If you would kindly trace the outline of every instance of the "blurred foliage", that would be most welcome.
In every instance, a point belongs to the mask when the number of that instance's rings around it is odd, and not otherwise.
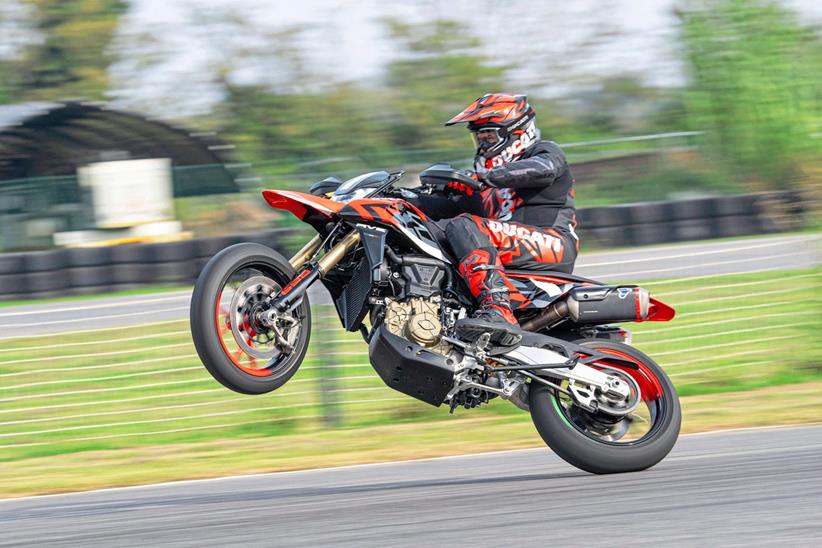
[[[630,170],[618,169],[577,189],[577,207],[607,206],[616,204],[661,201],[672,199],[686,199],[718,194],[729,194],[744,193],[745,189],[735,185],[731,182],[717,179],[715,175],[690,169],[681,163],[665,161],[639,174]]]
[[[646,85],[638,75],[624,74],[616,76],[603,78],[598,89],[579,95],[569,106],[575,114],[575,119],[570,121],[591,131],[593,135],[632,134],[647,132],[659,132],[676,131],[682,129],[685,112],[681,91],[677,89],[663,89]]]
[[[470,141],[463,132],[443,126],[444,122],[474,99],[490,89],[500,89],[503,84],[503,69],[487,66],[483,57],[467,52],[473,39],[461,38],[454,22],[438,21],[431,25],[414,26],[389,20],[388,25],[399,46],[399,57],[388,64],[385,81],[376,87],[346,83],[323,89],[291,81],[291,86],[302,87],[307,91],[282,93],[265,86],[226,83],[227,94],[221,109],[223,126],[246,158],[257,164],[266,164],[273,173],[301,171],[300,162],[311,171],[322,171],[333,168],[356,169],[403,164],[414,151],[430,149],[464,149],[466,157],[470,155]],[[310,80],[310,75],[301,74],[297,76]]]
[[[35,100],[58,100],[70,98],[102,99],[108,87],[107,71],[111,60],[107,50],[121,15],[128,11],[128,0],[22,0],[29,8],[29,24],[33,32],[37,35],[35,40],[25,46],[17,58],[0,63],[0,76],[14,91],[14,101]],[[0,88],[0,102],[4,102],[4,91]],[[5,100],[10,100],[12,95],[6,91]]]
[[[446,127],[442,124],[481,94],[491,91],[519,91],[506,89],[507,67],[496,65],[475,50],[477,40],[459,23],[444,19],[415,25],[392,19],[382,21],[395,45],[393,59],[387,65],[384,77],[379,81],[322,85],[322,79],[308,71],[297,48],[286,44],[297,43],[302,29],[289,28],[289,41],[280,45],[276,54],[289,77],[286,84],[237,83],[226,71],[223,84],[226,93],[216,116],[218,128],[237,146],[237,152],[264,178],[260,184],[300,188],[331,173],[344,177],[372,169],[420,167],[440,160],[464,166],[473,153],[473,146],[464,127]],[[638,76],[628,75],[603,80],[600,90],[565,99],[531,96],[544,137],[563,142],[605,138],[645,131],[665,131],[681,129],[683,110],[680,92],[646,86]],[[608,153],[606,146],[601,150],[571,151],[572,159],[582,159]],[[617,155],[649,148],[647,143],[627,143]],[[260,64],[266,52],[244,50],[243,54]]]
[[[444,123],[467,106],[472,100],[490,91],[500,90],[504,87],[503,68],[489,66],[486,60],[469,50],[477,42],[455,22],[441,20],[425,25],[412,25],[391,19],[387,24],[402,53],[400,57],[388,65],[386,81],[391,119],[390,129],[394,146],[405,148],[451,148],[469,145],[470,141],[459,128],[444,128]]]
[[[802,26],[794,13],[776,3],[759,0],[704,0],[697,8],[680,13],[684,54],[689,64],[690,78],[687,95],[689,117],[692,128],[705,131],[705,151],[725,173],[739,180],[756,181],[769,188],[788,188],[797,177],[802,159],[809,154],[819,155],[820,141],[808,138],[820,126],[820,100],[822,96],[822,46],[819,29]]]
[[[187,53],[183,46],[160,40],[169,35],[193,37],[205,48],[202,74],[164,93],[172,104],[189,104],[207,95],[208,113],[181,122],[186,126],[218,130],[236,146],[237,160],[253,163],[252,171],[263,178],[247,185],[303,187],[331,173],[346,177],[366,170],[401,167],[413,169],[438,161],[465,162],[474,152],[465,128],[445,128],[443,123],[481,94],[491,91],[528,92],[509,88],[512,75],[532,63],[532,89],[547,89],[551,82],[570,83],[578,54],[544,65],[537,51],[515,67],[481,54],[480,40],[485,38],[459,22],[440,18],[413,24],[396,18],[381,21],[392,52],[381,76],[370,81],[335,81],[311,62],[303,25],[270,26],[234,3],[200,9],[193,3],[184,9],[190,26],[183,33],[176,22],[160,23],[111,45],[119,21],[133,3],[128,0],[8,0],[0,8],[0,31],[27,27],[34,38],[15,41],[14,54],[0,58],[0,102],[114,97],[109,75],[140,94],[143,72]],[[637,174],[620,172],[578,181],[583,203],[587,184],[589,203],[611,203],[650,197],[662,199],[683,189],[707,193],[793,186],[802,173],[818,181],[819,139],[807,139],[820,128],[822,53],[818,29],[802,26],[789,9],[765,0],[693,0],[679,15],[679,54],[687,62],[687,87],[654,88],[628,66],[622,74],[591,75],[586,84],[563,96],[547,98],[530,93],[544,137],[563,143],[687,129],[705,130],[699,160]],[[673,141],[631,143],[567,149],[572,162],[674,148]],[[127,105],[151,114],[151,95]],[[597,33],[595,46],[616,40],[614,33]]]
[[[317,159],[357,155],[388,148],[389,144],[382,142],[381,127],[377,120],[379,109],[372,103],[379,100],[378,95],[344,85],[326,91],[295,94],[280,94],[260,86],[229,85],[224,103],[224,129],[238,146],[245,157],[257,163],[287,159],[292,163]]]
[[[10,71],[8,69],[5,65],[5,63],[0,62],[0,105],[8,103],[11,101],[12,91],[11,87],[8,85],[9,79],[8,75]]]

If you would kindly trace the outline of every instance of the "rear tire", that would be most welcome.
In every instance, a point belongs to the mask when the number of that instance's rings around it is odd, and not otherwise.
[[[638,362],[647,372],[656,378],[661,394],[656,401],[665,404],[659,406],[659,415],[647,434],[635,441],[623,443],[598,440],[582,431],[567,414],[554,389],[540,383],[532,382],[529,389],[530,409],[532,419],[541,437],[557,455],[577,468],[596,474],[605,474],[638,471],[654,466],[670,452],[677,440],[681,421],[681,409],[674,386],[661,368],[645,354],[625,344],[599,340],[588,340],[578,343],[603,352],[618,352]]]
[[[221,333],[223,326],[219,324],[221,295],[226,284],[232,275],[245,269],[254,269],[263,272],[282,288],[295,276],[293,268],[282,255],[263,245],[252,243],[241,243],[229,247],[218,253],[204,267],[197,280],[193,292],[190,311],[190,321],[193,340],[201,361],[212,376],[227,388],[243,394],[262,394],[275,390],[287,382],[297,371],[305,356],[310,336],[311,324],[310,307],[307,294],[294,312],[297,317],[303,317],[291,352],[282,355],[282,360],[269,369],[252,369],[243,365],[236,355],[230,355]]]

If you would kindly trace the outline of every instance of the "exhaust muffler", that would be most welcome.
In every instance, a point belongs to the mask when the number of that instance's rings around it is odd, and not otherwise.
[[[579,287],[572,289],[564,299],[550,305],[533,318],[522,324],[523,328],[530,331],[536,331],[546,326],[551,326],[568,319],[578,324],[600,324],[612,322],[641,321],[647,318],[649,309],[650,295],[646,289],[631,285],[603,286]]]

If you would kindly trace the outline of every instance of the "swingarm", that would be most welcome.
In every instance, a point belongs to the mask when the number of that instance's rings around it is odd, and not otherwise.
[[[641,400],[639,386],[630,375],[620,374],[618,369],[600,365],[605,371],[586,364],[594,360],[613,357],[594,353],[581,360],[579,354],[572,352],[573,358],[569,358],[557,352],[536,346],[520,346],[501,355],[489,356],[484,352],[483,336],[471,345],[449,337],[448,342],[462,347],[466,354],[456,369],[454,384],[446,399],[453,403],[455,395],[464,390],[484,390],[511,401],[521,408],[526,400],[522,395],[527,389],[526,379],[543,384],[570,397],[575,404],[590,412],[602,411],[615,416],[624,416],[634,411]],[[564,349],[578,346],[562,341],[556,340]],[[476,373],[486,373],[486,383],[479,382]]]

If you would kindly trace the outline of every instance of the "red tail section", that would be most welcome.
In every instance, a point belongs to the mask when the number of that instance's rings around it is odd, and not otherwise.
[[[652,297],[650,299],[648,317],[644,321],[671,321],[675,316],[675,309],[672,307]]]

